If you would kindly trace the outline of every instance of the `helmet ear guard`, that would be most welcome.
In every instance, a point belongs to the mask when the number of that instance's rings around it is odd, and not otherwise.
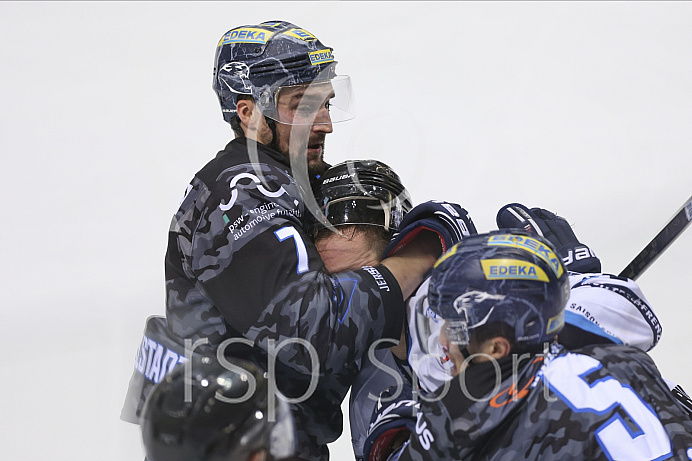
[[[453,247],[438,260],[432,273],[428,293],[429,306],[419,308],[416,322],[426,326],[418,330],[419,334],[445,327],[445,334],[455,336],[455,344],[462,346],[467,344],[474,331],[486,325],[498,322],[506,324],[516,337],[507,339],[520,348],[540,344],[553,338],[563,326],[565,304],[569,296],[569,285],[567,273],[552,244],[540,236],[517,230],[507,232],[499,231],[469,237]],[[432,349],[427,336],[421,339],[421,345],[426,351]]]

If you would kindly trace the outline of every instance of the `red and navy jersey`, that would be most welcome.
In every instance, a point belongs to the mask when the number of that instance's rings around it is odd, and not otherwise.
[[[440,389],[441,398],[422,402],[415,432],[398,460],[567,460],[688,460],[692,452],[692,422],[682,406],[671,394],[651,359],[643,351],[628,346],[608,345],[589,346],[570,352],[555,344],[545,357],[534,355],[507,357],[499,361],[473,364],[459,378],[451,381],[448,390]]]
[[[196,351],[207,354],[221,347],[226,354],[250,359],[276,373],[279,390],[290,397],[300,398],[309,387],[314,376],[319,378],[316,390],[297,412],[299,423],[313,443],[320,446],[319,452],[301,453],[308,459],[326,459],[326,443],[334,441],[341,433],[343,421],[340,405],[357,370],[354,362],[367,353],[370,344],[379,339],[399,340],[404,312],[402,293],[395,278],[384,266],[368,267],[331,275],[327,273],[316,249],[304,230],[305,215],[303,195],[311,193],[310,184],[300,185],[293,179],[287,159],[270,148],[244,139],[235,139],[194,176],[171,223],[165,261],[167,330],[182,345],[186,339],[196,346]]]

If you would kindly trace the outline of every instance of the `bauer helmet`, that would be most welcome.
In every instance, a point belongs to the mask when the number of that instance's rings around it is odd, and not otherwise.
[[[250,362],[235,359],[227,361],[223,366],[210,357],[201,357],[180,365],[162,379],[152,390],[145,404],[140,422],[147,461],[244,461],[252,454],[265,450],[268,461],[292,457],[295,449],[294,425],[287,403],[268,393],[268,383],[262,371]]]
[[[397,232],[404,216],[412,209],[411,197],[398,176],[388,165],[376,160],[350,160],[333,166],[324,173],[317,200],[326,221],[317,226],[318,229],[324,227],[356,224],[380,226],[390,233]]]
[[[507,338],[519,349],[551,340],[563,328],[565,304],[569,296],[568,275],[553,246],[544,238],[519,230],[499,231],[468,237],[453,247],[438,260],[432,272],[428,292],[429,307],[422,304],[417,307],[416,327],[423,349],[428,351],[433,347],[426,339],[439,334],[439,330],[444,327],[448,340],[461,348],[467,346],[474,329],[497,322],[506,324],[514,333],[514,338]]]
[[[224,120],[236,128],[237,102],[242,95],[252,97],[264,116],[281,123],[311,125],[315,123],[315,115],[319,107],[328,106],[331,118],[328,123],[351,119],[351,85],[349,76],[336,76],[333,49],[322,44],[319,39],[304,29],[285,21],[270,21],[255,25],[248,25],[234,28],[223,35],[217,45],[212,86],[220,102]],[[306,116],[283,120],[277,109],[277,102],[282,92],[299,86],[311,87],[315,92],[311,98],[303,97],[296,111]]]

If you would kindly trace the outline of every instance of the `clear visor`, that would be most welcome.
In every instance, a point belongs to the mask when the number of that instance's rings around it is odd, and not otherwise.
[[[452,320],[446,320],[440,317],[429,308],[427,303],[421,303],[416,310],[416,314],[415,327],[420,349],[427,354],[443,357],[447,355],[446,347],[450,344],[454,344],[461,349],[467,346],[469,342],[469,338],[468,323],[465,316],[465,312],[460,313],[460,316]]]
[[[416,309],[415,329],[420,349],[426,354],[443,359],[447,354],[440,340],[440,334],[445,323],[444,319],[439,317],[428,307],[427,303],[419,303]]]
[[[326,81],[316,81],[306,84],[279,87],[274,93],[275,113],[265,115],[280,123],[290,125],[306,125],[331,124],[354,119],[351,81],[349,76],[343,75]]]
[[[448,343],[458,346],[460,349],[466,347],[469,343],[470,337],[468,329],[468,323],[464,320],[454,320],[452,321],[446,321],[444,325],[444,330]]]

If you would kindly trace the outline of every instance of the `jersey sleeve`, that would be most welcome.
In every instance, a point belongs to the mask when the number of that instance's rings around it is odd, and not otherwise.
[[[397,457],[393,458],[402,461],[447,461],[460,459],[460,452],[454,441],[453,428],[453,422],[444,405],[437,399],[421,406],[425,409],[417,411],[415,431],[411,433],[409,440]]]
[[[351,431],[351,439],[356,459],[363,460],[363,445],[366,439],[369,425],[381,393],[386,389],[393,388],[403,393],[408,379],[399,368],[391,351],[384,349],[370,351],[362,360],[360,370],[351,387],[349,405],[349,419]]]
[[[303,230],[303,205],[298,187],[288,175],[278,168],[269,165],[247,164],[225,169],[211,185],[194,184],[175,218],[171,231],[184,273],[221,313],[226,324],[273,355],[307,373],[318,363],[324,372],[364,355],[371,343],[380,338],[399,339],[404,311],[401,291],[396,280],[384,266],[371,267],[330,275],[326,273],[317,250]]]

